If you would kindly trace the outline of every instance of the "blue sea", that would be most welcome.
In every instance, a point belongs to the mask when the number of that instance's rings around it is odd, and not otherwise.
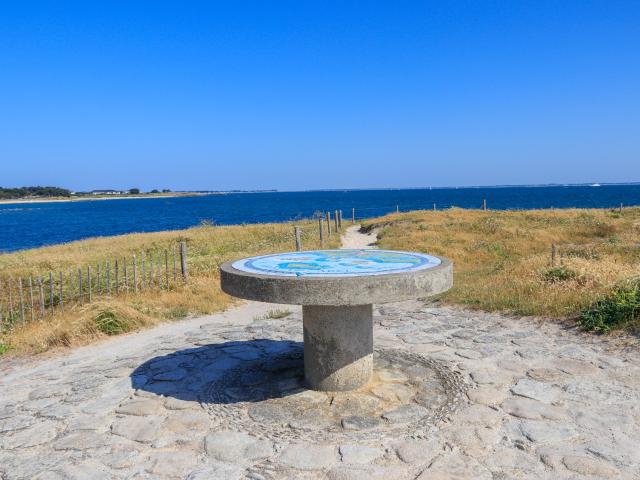
[[[12,251],[66,242],[91,237],[116,235],[135,232],[147,232],[187,228],[207,221],[219,225],[286,221],[312,217],[315,212],[342,209],[346,218],[350,218],[351,209],[355,207],[357,218],[371,218],[395,211],[397,206],[403,211],[433,208],[434,202],[439,210],[451,207],[480,208],[485,198],[490,209],[567,208],[606,208],[624,205],[640,205],[640,184],[625,185],[505,187],[363,190],[288,192],[235,193],[188,197],[159,198],[64,202],[0,204],[0,251]]]

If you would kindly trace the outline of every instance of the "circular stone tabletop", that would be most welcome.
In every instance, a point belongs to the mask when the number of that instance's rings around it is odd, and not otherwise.
[[[223,291],[237,297],[266,302],[308,305],[359,305],[392,302],[429,296],[445,291],[452,286],[452,263],[444,258],[419,253],[371,249],[356,250],[329,250],[292,252],[253,257],[225,263],[221,267],[221,282]]]

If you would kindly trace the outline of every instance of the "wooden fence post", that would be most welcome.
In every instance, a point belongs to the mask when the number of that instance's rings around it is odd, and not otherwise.
[[[10,278],[7,285],[8,289],[8,293],[9,313],[9,317],[12,317],[14,311],[13,304],[11,278]]]
[[[339,223],[340,229],[342,229],[343,215],[343,211],[341,210],[339,210]]]
[[[25,323],[25,313],[24,300],[23,283],[22,278],[18,278],[19,285],[18,283],[19,289],[20,313],[21,317],[21,322],[24,327]]]
[[[296,251],[300,251],[302,250],[301,243],[300,232],[300,228],[297,226],[294,227],[294,231],[295,245]]]
[[[331,215],[329,211],[326,212],[327,230],[329,238],[332,236],[331,219]]]
[[[125,294],[129,294],[129,288],[128,269],[126,258],[126,257],[124,259],[123,269],[124,275],[124,286]]]
[[[137,254],[133,253],[133,283],[134,293],[137,293],[138,289],[137,268],[137,260],[136,255]]]
[[[78,287],[79,301],[82,306],[84,302],[83,289],[83,279],[82,270],[79,266],[78,271]]]
[[[174,244],[172,248],[173,264],[173,279],[175,283],[177,280],[177,262],[176,247]]]
[[[165,281],[166,285],[165,286],[168,291],[169,287],[169,257],[168,250],[164,249],[165,269]]]
[[[150,252],[148,258],[148,267],[149,273],[147,285],[150,287],[154,286],[153,285],[154,275],[154,259],[153,252]]]
[[[51,270],[49,273],[49,306],[52,316],[54,313],[54,293],[53,276]]]
[[[41,320],[44,320],[45,310],[44,291],[44,287],[42,279],[42,277],[38,277],[37,281],[38,285],[39,295],[40,317]]]
[[[107,295],[111,296],[111,291],[110,270],[110,262],[107,260],[105,267],[105,279]]]
[[[188,281],[187,260],[187,253],[186,242],[181,240],[180,245],[180,253],[181,271],[183,279],[185,283]]]
[[[352,208],[352,224],[355,224],[355,208]]]
[[[140,284],[141,290],[144,290],[145,286],[145,274],[146,276],[145,269],[145,253],[143,249],[141,252],[141,279]]]
[[[396,213],[398,214],[400,213],[399,206],[398,204],[396,207]]]
[[[89,264],[87,267],[87,279],[88,299],[88,303],[92,303],[93,296],[92,295],[92,284],[91,267]]]
[[[99,262],[96,266],[96,292],[98,296],[102,296],[102,291],[101,270],[101,265]]]
[[[557,249],[555,244],[552,244],[551,247],[551,266],[554,267],[555,267],[556,261]]]
[[[323,248],[324,246],[324,219],[321,215],[318,220],[319,220],[319,233],[320,247]]]
[[[436,203],[433,203],[433,210],[435,211],[438,209],[436,207]]]
[[[71,304],[74,298],[74,281],[75,275],[73,270],[72,269],[69,273],[68,278],[68,282],[69,286],[68,290],[69,292],[68,299],[70,304]]]
[[[157,249],[156,253],[157,259],[157,282],[159,287],[162,288],[162,279],[163,275],[162,272],[163,268],[162,262],[161,253],[160,249]]]
[[[338,210],[335,210],[334,213],[334,224],[336,233],[340,232],[339,231]]]
[[[485,212],[487,209],[487,203],[486,199],[483,199],[483,204],[482,208]]]
[[[117,296],[119,293],[119,261],[117,257],[115,260],[114,272],[115,274],[115,295]]]
[[[619,209],[619,213],[622,214],[623,208],[623,203],[620,203]]]
[[[34,308],[33,287],[33,283],[31,275],[29,278],[29,290],[30,306],[30,310],[31,320],[33,323],[34,319]]]
[[[63,274],[61,270],[59,273],[59,304],[61,313],[65,312],[64,311],[63,289]]]

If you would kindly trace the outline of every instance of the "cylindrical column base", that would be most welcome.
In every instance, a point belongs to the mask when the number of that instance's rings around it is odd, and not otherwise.
[[[346,391],[358,388],[366,384],[371,379],[373,364],[373,337],[372,304],[353,306],[303,306],[304,346],[304,359],[305,379],[308,387],[315,390],[328,391]]]

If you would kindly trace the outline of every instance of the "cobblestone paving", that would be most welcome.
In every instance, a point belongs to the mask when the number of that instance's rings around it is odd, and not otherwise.
[[[300,310],[292,307],[292,315],[276,320],[264,315],[272,306],[250,302],[223,314],[170,324],[44,359],[0,364],[0,476],[4,479],[157,479],[423,479],[549,479],[640,478],[640,355],[635,341],[611,340],[585,335],[552,323],[436,307],[410,302],[375,309],[376,379],[370,387],[354,394],[326,395],[300,389],[302,325]]]

